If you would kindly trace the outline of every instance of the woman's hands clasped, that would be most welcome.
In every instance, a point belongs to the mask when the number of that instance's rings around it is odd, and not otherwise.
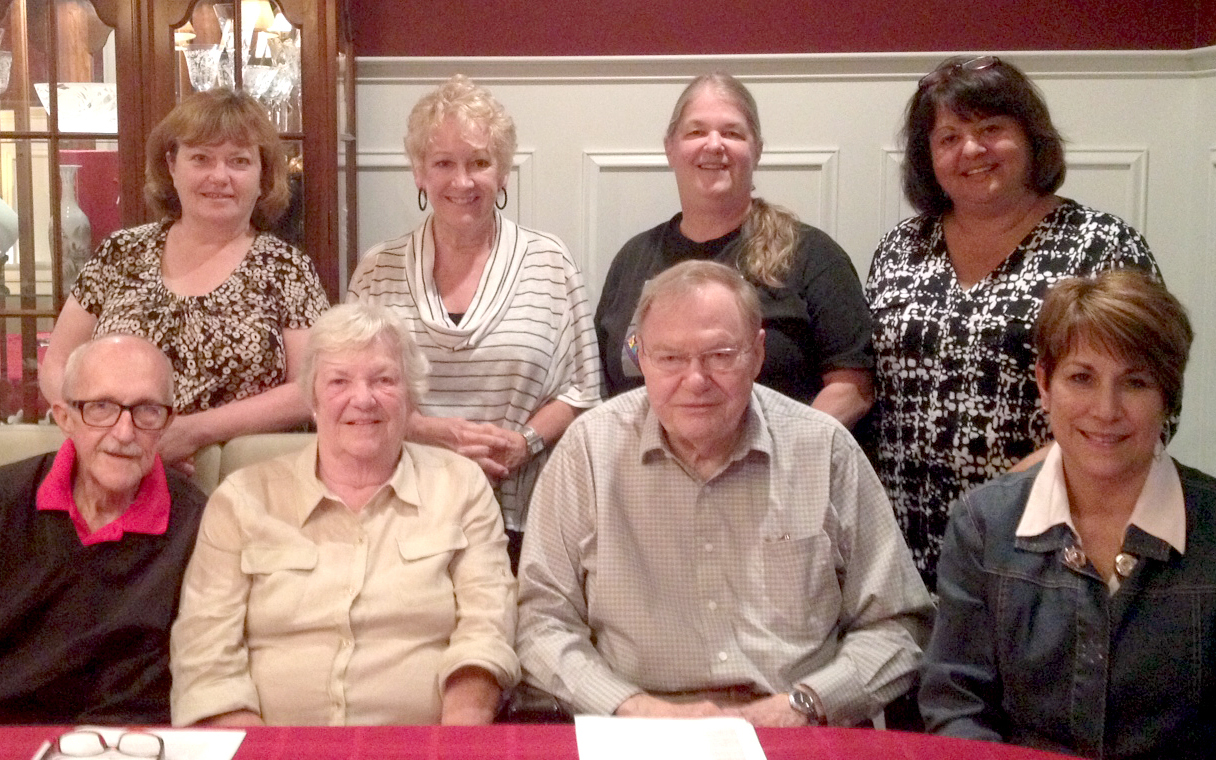
[[[444,447],[475,461],[493,484],[497,484],[529,460],[527,443],[522,434],[487,423],[479,423],[453,417],[429,417],[415,411],[411,416],[407,436],[411,441]]]

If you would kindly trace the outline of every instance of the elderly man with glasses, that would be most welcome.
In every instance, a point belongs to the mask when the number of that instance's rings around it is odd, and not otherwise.
[[[133,336],[107,336],[82,345],[71,353],[65,368],[62,399],[53,406],[54,418],[69,437],[59,450],[0,468],[0,534],[6,542],[0,563],[0,723],[52,723],[153,724],[169,722],[169,630],[177,610],[181,578],[190,555],[206,497],[183,477],[165,469],[157,453],[158,440],[173,417],[173,371],[168,359],[151,343]]]
[[[763,360],[763,333],[757,293],[735,270],[713,262],[689,261],[668,269],[646,285],[637,308],[638,354],[645,385],[579,417],[558,444],[535,489],[520,567],[521,607],[517,647],[528,684],[553,694],[572,712],[662,717],[740,715],[757,725],[856,724],[874,715],[911,685],[932,607],[877,479],[848,430],[828,416],[754,383]]]

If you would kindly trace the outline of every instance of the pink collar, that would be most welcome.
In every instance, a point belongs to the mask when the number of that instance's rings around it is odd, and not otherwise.
[[[74,500],[72,487],[76,451],[72,439],[67,439],[58,451],[50,470],[38,489],[36,497],[36,509],[41,510],[60,510],[68,513],[83,545],[87,546],[104,542],[120,541],[126,531],[161,536],[167,531],[170,508],[170,496],[162,462],[158,454],[150,472],[144,478],[134,500],[119,518],[91,533]]]

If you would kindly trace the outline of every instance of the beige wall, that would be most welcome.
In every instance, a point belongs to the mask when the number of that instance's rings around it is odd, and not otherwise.
[[[585,270],[594,298],[613,254],[626,238],[669,217],[678,207],[674,185],[659,144],[675,97],[691,75],[719,68],[740,76],[758,98],[766,148],[756,180],[758,194],[796,210],[803,219],[830,232],[849,253],[863,280],[873,250],[882,233],[910,212],[899,191],[896,134],[903,108],[918,79],[947,53],[700,57],[440,59],[370,58],[359,59],[358,112],[359,249],[408,231],[421,217],[401,145],[406,115],[418,96],[451,73],[462,72],[490,87],[516,119],[519,138],[508,216],[563,238]],[[1182,461],[1216,473],[1216,433],[1205,419],[1216,406],[1216,303],[1216,262],[1211,255],[1216,234],[1216,47],[1192,51],[1012,53],[1004,56],[1027,71],[1042,87],[1056,123],[1068,140],[1069,177],[1061,193],[1124,217],[1146,234],[1171,287],[1191,310],[1199,332],[1188,377],[1182,427],[1170,450]]]

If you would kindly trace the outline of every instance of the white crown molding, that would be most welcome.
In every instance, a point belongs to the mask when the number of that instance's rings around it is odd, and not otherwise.
[[[606,83],[626,82],[678,83],[711,70],[724,69],[746,81],[817,81],[916,80],[950,55],[968,55],[967,51],[919,53],[775,54],[763,55],[673,56],[435,57],[359,57],[356,67],[359,85],[433,84],[460,72],[487,83],[529,83],[582,81]],[[994,51],[1037,79],[1057,76],[1130,77],[1210,76],[1216,73],[1216,46],[1179,51]],[[980,54],[993,51],[971,51]]]

